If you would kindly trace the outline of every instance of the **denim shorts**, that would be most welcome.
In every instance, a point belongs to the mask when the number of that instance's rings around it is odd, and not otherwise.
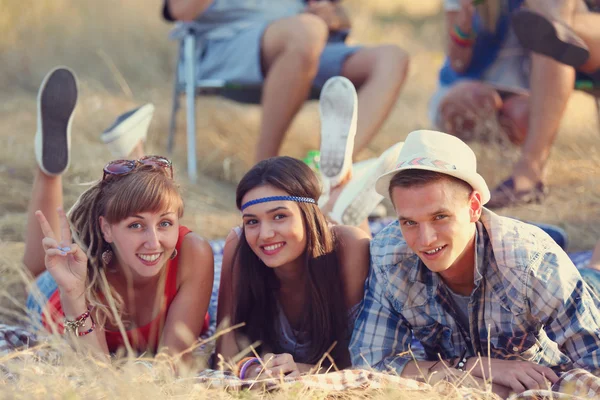
[[[41,275],[39,275],[35,282],[35,289],[32,289],[32,292],[39,291],[41,295],[41,298],[37,299],[37,294],[30,292],[27,297],[26,306],[30,316],[40,322],[41,322],[42,308],[47,304],[48,300],[58,289],[58,287],[54,279],[48,271],[44,271]]]
[[[212,79],[229,81],[245,85],[261,85],[265,78],[262,72],[261,59],[261,44],[263,35],[269,23],[262,23],[242,31],[230,38],[219,39],[199,40],[197,51],[200,59],[197,69],[197,79]],[[330,40],[321,54],[318,72],[312,85],[320,89],[329,78],[340,75],[345,60],[362,47],[356,46],[349,46],[342,41]]]

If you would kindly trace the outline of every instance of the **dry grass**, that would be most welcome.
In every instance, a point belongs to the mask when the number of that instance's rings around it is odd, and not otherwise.
[[[0,98],[0,239],[0,322],[19,322],[19,304],[23,304],[25,293],[20,274],[27,206],[33,180],[34,164],[32,141],[36,126],[35,105],[36,90],[44,75],[54,65],[65,64],[77,71],[81,82],[81,98],[74,125],[72,168],[64,177],[66,207],[70,206],[83,189],[81,184],[98,178],[102,166],[111,156],[98,140],[98,135],[118,114],[140,103],[153,102],[157,109],[150,131],[149,152],[164,153],[166,139],[176,47],[166,39],[170,27],[160,20],[160,0],[97,1],[39,0],[28,6],[18,0],[3,0],[0,4]],[[198,105],[198,155],[202,172],[198,185],[187,184],[185,178],[184,118],[181,112],[174,161],[185,190],[186,212],[184,223],[208,238],[223,237],[239,218],[234,207],[234,183],[250,165],[260,117],[259,107],[244,106],[220,99],[203,98]],[[346,0],[355,24],[353,41],[371,44],[392,41],[412,53],[411,72],[399,102],[379,135],[361,157],[371,157],[404,137],[412,130],[429,126],[426,116],[427,102],[436,85],[437,70],[442,60],[440,0],[421,2],[406,0]],[[524,219],[558,224],[567,230],[571,240],[571,250],[590,249],[600,236],[599,218],[600,164],[600,132],[591,97],[576,92],[571,102],[550,161],[548,179],[552,194],[545,204],[502,211]],[[63,348],[65,363],[58,365],[35,361],[24,353],[24,359],[0,359],[0,364],[24,371],[18,382],[1,382],[0,398],[100,398],[121,396],[131,398],[224,397],[327,397],[327,394],[294,388],[274,393],[231,394],[197,387],[190,380],[178,381],[167,374],[157,379],[129,365],[118,372],[105,366],[79,359]],[[294,123],[283,147],[283,153],[299,157],[318,145],[318,115],[315,102],[306,106]],[[509,146],[475,145],[483,174],[492,187],[510,172],[510,161],[517,157],[517,150]],[[401,398],[403,394],[391,388],[373,393],[353,393],[343,397]],[[439,393],[432,393],[430,398],[441,398]]]

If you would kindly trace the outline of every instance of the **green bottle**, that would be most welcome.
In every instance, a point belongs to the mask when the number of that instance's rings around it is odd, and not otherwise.
[[[310,150],[309,152],[308,150],[306,157],[303,159],[304,163],[308,165],[315,173],[319,173],[320,169],[319,165],[320,159],[320,151],[318,150]]]

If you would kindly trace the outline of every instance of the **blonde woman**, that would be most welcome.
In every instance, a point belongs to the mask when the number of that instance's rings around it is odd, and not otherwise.
[[[70,124],[77,99],[77,86],[74,74],[66,68],[59,68],[52,71],[43,82],[38,98],[38,131],[36,135],[36,156],[39,168],[36,174],[30,206],[24,263],[37,280],[27,305],[33,314],[48,310],[42,317],[45,326],[52,326],[51,319],[70,338],[94,353],[111,354],[129,343],[134,351],[154,353],[161,350],[177,356],[185,351],[199,335],[204,325],[213,281],[213,255],[209,244],[178,222],[183,214],[183,203],[170,161],[160,156],[144,157],[138,160],[119,160],[108,163],[100,173],[102,178],[82,194],[67,216],[62,209],[62,175],[69,163]],[[187,331],[187,335],[180,334],[181,330]]]

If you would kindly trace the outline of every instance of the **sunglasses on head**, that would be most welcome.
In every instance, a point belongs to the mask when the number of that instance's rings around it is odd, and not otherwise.
[[[172,162],[165,157],[153,155],[154,156],[146,156],[136,160],[117,160],[109,162],[103,169],[103,182],[107,176],[116,175],[124,175],[133,171],[138,167],[142,165],[149,165],[158,168],[163,168],[169,171],[171,180],[173,177],[173,173]]]

